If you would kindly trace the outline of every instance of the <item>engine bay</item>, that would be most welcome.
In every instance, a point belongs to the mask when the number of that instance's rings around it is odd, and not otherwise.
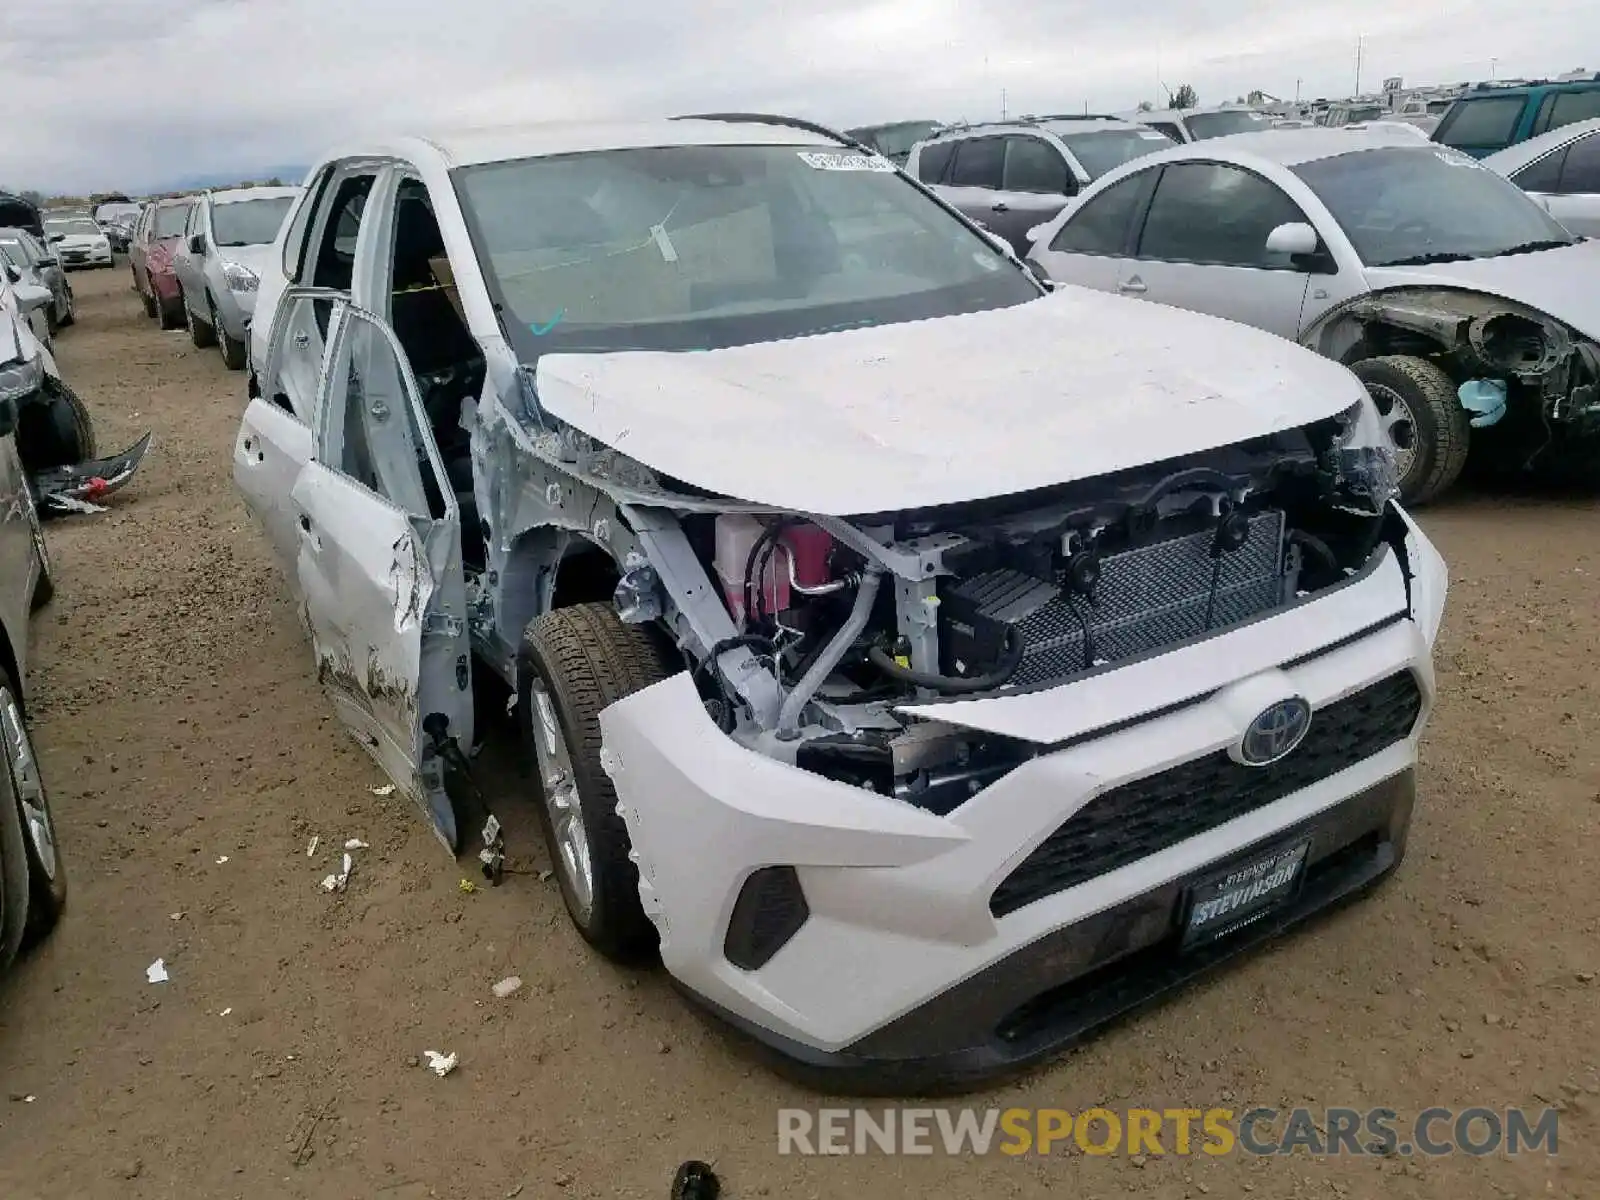
[[[1364,567],[1386,535],[1393,462],[1349,449],[1341,417],[1173,461],[1021,495],[934,509],[833,518],[717,513],[683,514],[683,532],[739,633],[700,660],[694,676],[709,714],[734,739],[815,772],[944,814],[1038,750],[1032,746],[900,713],[899,705],[1048,688],[1241,625],[1341,582]],[[748,649],[785,698],[776,724],[760,721],[718,662],[731,645]]]

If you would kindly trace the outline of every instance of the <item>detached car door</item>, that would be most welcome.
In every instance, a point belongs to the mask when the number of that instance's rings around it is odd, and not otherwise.
[[[399,787],[427,813],[441,839],[454,851],[462,842],[444,785],[444,757],[452,740],[458,749],[472,745],[471,677],[460,547],[460,517],[408,364],[391,330],[376,317],[342,301],[335,307],[333,339],[316,427],[316,455],[299,474],[291,494],[298,521],[297,576],[322,683],[346,723]]]
[[[1231,319],[1290,338],[1298,337],[1310,273],[1266,250],[1267,237],[1281,224],[1311,222],[1296,203],[1275,184],[1256,173],[1224,163],[1188,161],[1164,165],[1138,236],[1135,257],[1116,286],[1121,293]]]
[[[249,402],[236,439],[233,476],[247,507],[262,526],[289,580],[295,580],[299,548],[299,517],[289,498],[295,482],[313,456],[319,389],[327,367],[328,335],[336,306],[345,296],[334,289],[301,287],[286,290],[273,317],[267,362],[260,376],[261,394]]]

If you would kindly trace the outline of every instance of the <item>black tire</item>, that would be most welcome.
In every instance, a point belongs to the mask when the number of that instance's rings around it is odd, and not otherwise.
[[[58,429],[63,440],[70,443],[68,454],[61,466],[97,458],[98,447],[93,422],[86,404],[63,380],[57,379],[54,383],[58,396],[64,403],[65,407],[58,417]]]
[[[622,624],[609,604],[591,603],[560,609],[534,620],[525,628],[518,654],[518,718],[526,750],[537,771],[533,682],[537,677],[548,692],[570,754],[592,874],[592,901],[585,914],[565,869],[540,779],[539,820],[569,914],[581,935],[607,958],[624,963],[637,962],[656,953],[657,931],[642,909],[638,888],[638,870],[629,857],[631,847],[625,823],[616,813],[617,795],[600,763],[601,735],[598,713],[610,704],[663,679],[673,672],[662,646],[649,629]]]
[[[186,299],[181,293],[179,302],[193,345],[197,348],[209,348],[216,344],[216,335],[213,327],[195,316]]]
[[[162,330],[174,330],[179,328],[184,324],[185,316],[185,304],[181,297],[177,298],[170,304],[160,300],[158,295],[157,301],[159,325]]]
[[[69,288],[67,292],[67,304],[66,311],[59,317],[58,322],[59,327],[63,328],[73,325],[75,321],[75,298]]]
[[[1388,416],[1397,400],[1410,414],[1412,453],[1399,481],[1401,501],[1409,506],[1422,506],[1444,493],[1459,477],[1466,462],[1470,443],[1470,418],[1460,402],[1456,384],[1440,367],[1425,358],[1397,355],[1361,360],[1350,368],[1368,389],[1381,413]]]
[[[3,714],[7,704],[7,691],[13,699],[21,695],[6,671],[0,669],[0,806],[15,821],[21,847],[22,877],[27,899],[20,945],[24,949],[35,944],[50,933],[58,923],[67,903],[67,882],[47,793],[42,781],[36,750],[28,743],[28,752],[32,757],[32,776],[38,786],[37,802],[42,822],[47,828],[53,870],[48,869],[27,829],[20,797],[14,784],[13,775],[18,747],[14,745]],[[19,701],[15,707],[20,727],[21,712]]]
[[[233,371],[243,370],[246,364],[246,345],[242,340],[234,339],[228,332],[218,317],[213,303],[210,307],[213,328],[217,344],[226,367]]]
[[[139,275],[135,270],[135,288],[138,293],[146,315],[149,318],[154,319],[158,317],[158,302],[152,290],[148,294],[141,284]]]

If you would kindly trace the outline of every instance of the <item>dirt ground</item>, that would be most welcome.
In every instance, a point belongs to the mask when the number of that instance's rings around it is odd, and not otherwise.
[[[143,318],[124,266],[75,276],[81,324],[59,337],[61,369],[92,405],[104,448],[156,430],[152,459],[111,511],[51,527],[59,595],[35,623],[34,716],[74,892],[59,932],[0,985],[0,1198],[38,1198],[663,1197],[681,1159],[712,1159],[730,1197],[999,1196],[1519,1197],[1600,1195],[1600,694],[1595,683],[1600,634],[1600,526],[1593,501],[1464,495],[1425,514],[1454,576],[1438,671],[1441,697],[1425,746],[1410,858],[1380,891],[977,1103],[1060,1107],[1387,1106],[1409,1116],[1432,1105],[1561,1109],[1558,1156],[1338,1159],[1229,1157],[779,1157],[776,1110],[826,1104],[749,1062],[681,1002],[659,973],[625,974],[598,961],[570,930],[525,801],[502,804],[516,873],[498,890],[461,891],[470,863],[452,864],[409,806],[374,795],[378,772],[330,716],[283,584],[232,488],[229,463],[244,387],[218,357]],[[338,847],[352,836],[366,840],[346,895],[320,890]],[[460,1068],[442,1080],[417,1063],[427,1048],[459,1054]],[[519,786],[505,737],[489,751],[501,787]],[[525,986],[498,1000],[490,985],[515,973]],[[144,970],[160,957],[172,979],[153,987]]]

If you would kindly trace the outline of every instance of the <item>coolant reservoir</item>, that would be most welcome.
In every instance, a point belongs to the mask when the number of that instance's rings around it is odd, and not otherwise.
[[[829,534],[814,525],[804,524],[787,528],[779,535],[778,546],[768,561],[763,580],[765,611],[771,615],[790,607],[789,564],[793,559],[795,580],[802,586],[817,586],[829,581],[828,558],[833,540]],[[714,565],[729,610],[736,624],[742,625],[745,618],[744,578],[751,550],[767,526],[760,519],[744,514],[723,514],[716,518]]]

